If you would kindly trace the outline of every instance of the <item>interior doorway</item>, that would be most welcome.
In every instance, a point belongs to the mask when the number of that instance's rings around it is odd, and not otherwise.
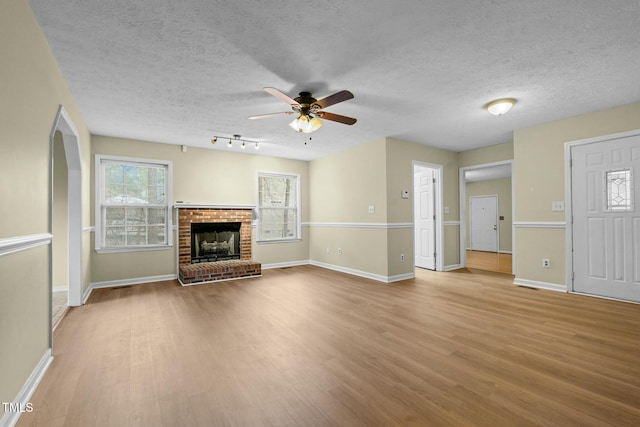
[[[460,266],[511,274],[515,274],[515,249],[513,237],[513,193],[512,170],[513,160],[503,161],[469,166],[460,168],[459,180],[460,210]],[[480,221],[480,225],[475,231],[471,224],[472,199],[478,209],[483,211],[485,217]],[[478,213],[474,217],[482,219],[482,215]],[[497,208],[492,208],[488,205],[495,205],[497,201]],[[484,254],[474,252],[488,251]],[[494,197],[489,201],[488,196]]]
[[[443,266],[442,247],[442,182],[441,178],[443,166],[418,162],[413,163],[414,235],[414,267],[442,271]]]
[[[78,133],[64,107],[60,106],[50,134],[50,168],[51,174],[50,183],[50,211],[49,226],[52,236],[52,249],[50,253],[51,281],[49,300],[51,309],[51,328],[50,343],[53,348],[53,311],[54,287],[61,280],[66,281],[68,290],[67,301],[68,306],[82,306],[82,256],[83,250],[82,233],[82,165],[80,153],[80,143]]]
[[[53,148],[53,162],[52,233],[52,294],[52,328],[54,329],[65,313],[68,308],[69,282],[69,240],[68,172],[68,168],[66,160],[63,137],[57,130],[54,135]]]

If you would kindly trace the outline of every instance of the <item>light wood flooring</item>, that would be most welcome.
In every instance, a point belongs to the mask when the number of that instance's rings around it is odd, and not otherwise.
[[[478,269],[482,270],[502,273],[507,274],[512,274],[512,255],[510,254],[491,252],[466,250],[466,264],[468,268]]]
[[[464,269],[446,273],[417,270],[418,278],[388,285],[311,266],[300,267],[264,271],[262,278],[183,287],[172,281],[93,291],[87,304],[69,311],[55,332],[54,360],[31,400],[35,412],[23,414],[18,426],[354,426],[640,426],[640,305],[514,286],[511,276]]]

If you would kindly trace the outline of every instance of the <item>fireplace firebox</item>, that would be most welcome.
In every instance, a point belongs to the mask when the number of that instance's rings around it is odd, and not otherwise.
[[[216,261],[241,259],[240,247],[240,238],[241,222],[224,222],[222,223],[191,223],[191,263],[216,262]]]

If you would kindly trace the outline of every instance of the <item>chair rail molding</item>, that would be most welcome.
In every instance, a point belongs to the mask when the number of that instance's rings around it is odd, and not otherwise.
[[[49,233],[42,233],[38,234],[18,236],[7,238],[0,238],[0,256],[6,255],[44,245],[50,244],[53,236]]]

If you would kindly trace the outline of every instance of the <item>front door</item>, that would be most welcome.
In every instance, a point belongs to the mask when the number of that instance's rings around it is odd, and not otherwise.
[[[498,252],[497,208],[498,204],[497,200],[497,196],[472,196],[470,199],[470,225],[471,233],[470,242],[472,250]]]
[[[415,266],[432,270],[436,270],[436,263],[435,258],[436,252],[435,185],[436,170],[430,168],[417,166],[414,175],[414,211],[415,223]]]
[[[605,141],[571,147],[571,169],[573,232],[573,263],[574,271],[573,290],[577,292],[640,302],[640,217],[638,202],[640,194],[640,135]]]

